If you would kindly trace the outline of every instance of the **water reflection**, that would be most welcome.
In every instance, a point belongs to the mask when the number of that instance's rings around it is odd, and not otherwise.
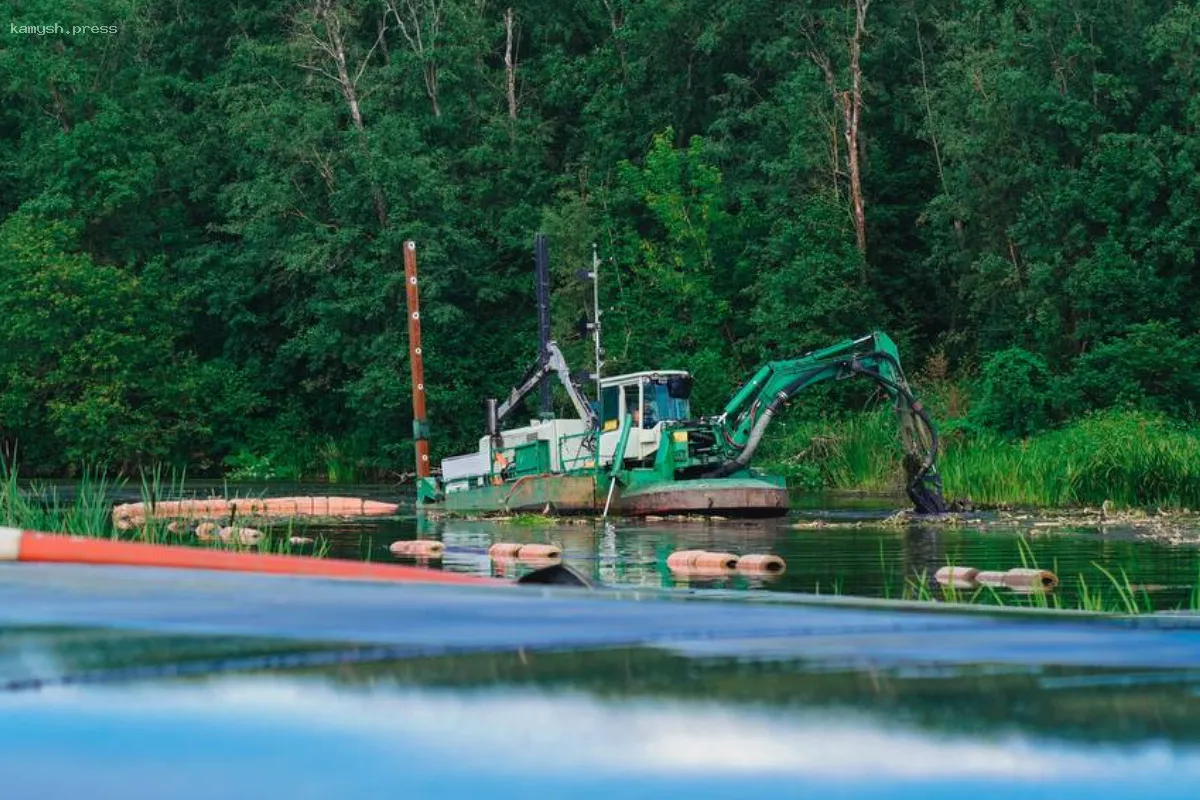
[[[596,520],[577,524],[405,519],[366,522],[316,531],[331,538],[334,556],[392,561],[386,545],[399,538],[440,537],[449,549],[441,568],[490,575],[495,566],[485,552],[496,541],[551,542],[562,546],[566,562],[602,583],[654,587],[691,586],[898,598],[948,563],[1000,571],[1033,564],[1053,570],[1063,579],[1058,595],[1065,608],[1079,607],[1082,575],[1090,592],[1114,603],[1118,599],[1111,582],[1097,569],[1097,563],[1119,577],[1123,571],[1138,589],[1139,604],[1165,609],[1191,606],[1191,592],[1200,571],[1200,551],[1194,543],[1182,544],[1152,539],[1115,528],[1103,534],[1090,530],[985,527],[968,523],[953,527],[929,525],[891,526],[880,524],[881,511],[853,509],[838,512],[842,527],[794,527],[798,519],[746,521],[614,521],[607,527]],[[672,550],[697,548],[746,553],[774,553],[787,560],[787,573],[778,578],[737,576],[685,580],[671,574],[664,561]],[[799,512],[800,524],[831,512]],[[505,574],[518,574],[520,566],[505,565]]]
[[[394,540],[425,536],[443,539],[449,550],[444,560],[428,566],[478,574],[493,573],[496,566],[485,553],[493,541],[552,542],[562,546],[567,562],[599,582],[650,587],[693,586],[757,590],[848,594],[871,597],[897,597],[948,562],[992,571],[1033,564],[1056,571],[1063,580],[1058,596],[1065,607],[1078,607],[1082,591],[1078,576],[1084,576],[1090,592],[1111,604],[1118,599],[1109,580],[1094,566],[1098,563],[1118,577],[1123,571],[1137,588],[1139,604],[1165,610],[1190,605],[1200,571],[1200,529],[1165,538],[1148,538],[1141,532],[1111,524],[1103,528],[1040,528],[1032,518],[1021,527],[997,528],[986,525],[996,515],[974,514],[986,524],[888,527],[883,520],[908,504],[903,497],[795,494],[791,516],[783,520],[698,522],[615,520],[611,529],[594,520],[583,524],[533,524],[429,520],[411,515],[396,519],[355,522],[331,527],[298,523],[308,534],[328,537],[334,557],[391,562],[396,560],[386,548]],[[787,559],[787,573],[778,580],[732,576],[726,579],[678,580],[666,569],[665,556],[673,550],[691,548],[774,553]],[[412,503],[404,488],[393,485],[355,485],[188,482],[189,492],[261,496],[284,494],[341,494]],[[63,482],[55,488],[66,499],[77,489],[77,483]],[[136,485],[113,491],[123,500],[136,499]],[[792,526],[817,521],[837,523],[838,527],[798,528]],[[524,568],[505,564],[505,574],[519,574]]]
[[[757,791],[819,793],[908,796],[945,790],[1100,796],[1123,795],[1190,796],[1190,781],[1200,777],[1200,700],[1196,697],[1197,674],[1163,671],[1132,676],[1098,670],[964,668],[843,670],[797,660],[696,659],[652,648],[545,654],[505,653],[348,665],[338,667],[0,694],[0,749],[19,758],[5,759],[6,785],[22,795],[47,788],[93,796],[161,796],[162,785],[146,783],[144,769],[170,763],[172,796],[309,793],[318,788],[345,796],[369,794],[527,796],[533,786],[545,796],[591,797],[648,795],[743,796]],[[72,770],[49,769],[70,751]]]

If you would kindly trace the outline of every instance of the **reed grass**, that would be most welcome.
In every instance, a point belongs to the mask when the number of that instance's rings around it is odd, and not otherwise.
[[[158,544],[185,545],[278,554],[301,554],[320,558],[328,556],[331,544],[323,537],[316,537],[313,545],[292,546],[290,538],[303,530],[293,518],[285,526],[263,526],[261,540],[254,546],[232,541],[199,542],[190,531],[171,531],[168,520],[150,518],[131,531],[120,531],[112,523],[112,494],[128,485],[125,480],[112,480],[102,471],[84,469],[72,497],[66,499],[53,484],[33,482],[23,488],[20,483],[18,468],[0,458],[0,524],[17,528],[95,538],[104,538]],[[142,473],[139,477],[141,501],[147,503],[190,496],[186,486],[186,473],[166,472],[159,467]]]
[[[1023,440],[1007,439],[985,430],[945,426],[938,464],[947,497],[969,498],[976,503],[1061,507],[1109,504],[1116,507],[1200,508],[1200,428],[1188,427],[1158,415],[1129,411],[1111,411],[1082,418],[1063,428],[1045,432]],[[799,421],[785,426],[780,437],[765,452],[761,463],[768,469],[781,472],[804,487],[873,491],[900,491],[903,487],[899,441],[891,412],[881,411],[842,420]]]
[[[110,493],[117,485],[102,472],[85,469],[76,488],[75,496],[68,502],[60,494],[56,486],[45,484],[34,484],[26,489],[20,488],[17,470],[0,458],[0,521],[5,526],[34,530],[52,531],[81,536],[111,536],[113,532],[111,521],[111,503],[108,498]]]
[[[894,595],[903,600],[962,605],[1072,610],[1122,615],[1136,615],[1156,612],[1154,603],[1147,589],[1136,587],[1124,568],[1115,571],[1097,562],[1091,562],[1097,575],[1080,574],[1062,579],[1058,590],[1051,592],[1012,593],[989,586],[966,589],[938,584],[926,570],[904,577],[899,593],[894,591],[895,574],[889,567],[883,570],[884,581],[883,594],[888,599]],[[1016,542],[1017,556],[1023,568],[1041,569],[1030,542],[1021,536]],[[1187,599],[1172,610],[1200,612],[1200,573]],[[948,559],[945,566],[956,567],[953,559]],[[1050,571],[1060,574],[1055,562]],[[881,564],[885,564],[881,550]]]

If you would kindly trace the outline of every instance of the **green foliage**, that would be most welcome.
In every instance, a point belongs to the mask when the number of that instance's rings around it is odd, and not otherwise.
[[[1195,508],[1200,505],[1200,430],[1155,414],[1116,410],[1088,415],[1060,429],[1050,430],[1017,441],[984,429],[966,427],[953,432],[943,429],[938,465],[948,496],[986,504],[1022,504],[1041,507],[1098,506],[1107,500],[1119,507]],[[764,449],[763,464],[788,475],[796,484],[810,489],[827,488],[898,492],[904,488],[897,429],[890,412],[880,411],[839,420],[785,420],[783,434]]]
[[[1099,505],[1106,500],[1123,507],[1196,507],[1200,502],[1200,432],[1158,415],[1135,412],[1111,411],[1088,416],[1061,429],[1045,432],[1023,442],[1008,441],[990,434],[950,444],[939,464],[945,484],[956,495],[987,503],[1025,503],[1042,506]]]
[[[405,31],[375,2],[343,0],[326,15],[323,4],[260,0],[234,8],[101,0],[84,6],[33,0],[20,8],[28,19],[117,25],[113,36],[11,36],[0,56],[0,219],[0,433],[28,467],[53,472],[81,459],[122,468],[159,460],[259,474],[356,477],[412,467],[402,242],[418,241],[429,405],[436,457],[469,447],[479,434],[480,398],[504,394],[535,355],[530,246],[540,224],[552,235],[556,330],[574,368],[591,367],[591,349],[566,333],[592,299],[572,277],[599,244],[608,371],[679,366],[696,372],[696,409],[715,409],[755,365],[877,327],[895,334],[909,367],[939,353],[955,386],[972,384],[970,415],[949,401],[951,440],[1050,435],[1048,427],[1100,409],[1137,409],[1194,422],[1196,418],[1200,216],[1200,9],[1192,2],[871,4],[862,56],[865,103],[859,134],[868,230],[867,253],[857,250],[849,211],[842,95],[850,76],[846,4],[821,0],[782,8],[765,0],[517,4],[511,98],[502,7],[459,0],[404,5]],[[872,485],[891,473],[840,433],[836,470],[795,466],[809,483],[860,474]],[[804,451],[837,405],[861,408],[861,397],[830,389],[803,400]]]
[[[1051,420],[1052,410],[1053,379],[1043,358],[1020,348],[1010,348],[993,354],[983,366],[977,402],[971,410],[972,418],[979,423],[1008,435],[1025,436],[1045,428]]]
[[[721,173],[712,163],[704,139],[693,136],[686,149],[675,147],[671,129],[655,136],[643,166],[622,162],[614,198],[625,205],[626,219],[642,221],[639,230],[620,232],[623,256],[618,256],[617,304],[610,313],[610,337],[628,331],[620,353],[610,349],[610,373],[667,366],[689,369],[696,376],[697,388],[693,401],[702,409],[717,409],[732,389],[727,366],[736,356],[737,299],[744,284],[734,219],[728,214]]]
[[[0,227],[0,312],[7,320],[0,337],[0,417],[9,447],[17,447],[32,464],[50,463],[64,456],[71,461],[119,465],[133,461],[183,459],[191,448],[211,448],[213,430],[202,416],[200,404],[227,391],[239,392],[235,373],[213,364],[198,368],[190,354],[175,351],[171,299],[152,282],[117,268],[94,263],[89,256],[73,251],[76,234],[63,224],[21,213],[10,216]],[[242,396],[238,409],[252,404],[253,399]]]
[[[883,492],[903,491],[902,451],[897,420],[889,409],[878,409],[871,412],[840,418],[836,417],[785,419],[775,424],[778,429],[764,446],[761,461],[774,471],[788,476],[789,481],[808,489],[837,488]]]
[[[1084,411],[1119,406],[1151,409],[1166,414],[1195,418],[1200,390],[1200,335],[1185,335],[1177,321],[1143,323],[1131,326],[1126,335],[1105,342],[1080,357],[1066,382],[1066,394],[1073,411]]]

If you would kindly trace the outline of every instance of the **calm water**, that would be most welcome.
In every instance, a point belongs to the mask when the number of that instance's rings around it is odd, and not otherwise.
[[[495,563],[486,555],[489,545],[500,541],[553,543],[562,547],[566,562],[601,583],[661,587],[686,586],[899,597],[949,562],[993,571],[1033,565],[1057,572],[1062,582],[1058,594],[1066,607],[1077,607],[1081,575],[1089,590],[1116,600],[1112,585],[1096,564],[1119,576],[1123,572],[1139,593],[1139,600],[1165,610],[1188,605],[1200,571],[1200,529],[1194,530],[1194,541],[1173,542],[1152,538],[1132,528],[1039,528],[1033,519],[1011,528],[986,524],[995,516],[976,515],[984,524],[891,526],[881,522],[906,504],[902,498],[799,495],[788,518],[764,521],[658,521],[614,520],[607,526],[597,521],[575,524],[519,524],[508,522],[422,519],[414,516],[325,527],[309,526],[311,534],[327,536],[333,557],[395,562],[387,546],[398,539],[437,538],[448,547],[445,558],[428,566],[478,574],[517,574],[527,568]],[[673,576],[664,564],[668,553],[682,549],[708,549],[736,553],[773,553],[787,560],[787,572],[779,578],[754,579],[741,576],[689,581]],[[348,487],[337,492],[369,497],[387,497],[388,487]],[[842,524],[821,528],[801,527],[816,520]]]
[[[532,648],[514,618],[544,630],[522,610],[501,611],[432,591],[413,600],[409,589],[317,582],[296,599],[265,578],[224,575],[158,586],[167,601],[141,587],[59,570],[72,592],[103,591],[104,625],[22,623],[20,613],[0,628],[0,741],[7,796],[20,797],[470,797],[886,797],[930,799],[972,797],[1194,797],[1200,761],[1200,632],[1171,623],[1148,661],[1077,660],[1088,655],[1146,654],[1139,627],[1106,623],[1097,640],[1064,632],[1062,620],[1026,622],[957,649],[940,646],[993,618],[971,617],[956,635],[959,617],[943,615],[914,652],[903,649],[897,621],[868,630],[862,619],[775,634],[758,621],[722,635],[669,636],[658,644]],[[497,569],[485,552],[496,540],[561,544],[567,562],[601,582],[655,587],[679,585],[663,564],[672,549],[699,548],[780,554],[789,570],[775,581],[734,578],[697,584],[766,592],[789,591],[895,596],[911,578],[950,562],[994,569],[1020,566],[1022,541],[1040,565],[1058,569],[1069,604],[1075,574],[1099,575],[1093,561],[1151,586],[1150,596],[1163,608],[1183,602],[1200,568],[1200,548],[1148,539],[1134,530],[996,529],[987,525],[891,527],[881,522],[903,504],[893,499],[799,497],[789,518],[767,522],[631,522],[539,525],[402,518],[306,529],[329,538],[334,556],[393,562],[387,546],[396,539],[439,537],[449,550],[435,568],[485,574]],[[65,596],[47,574],[11,573],[7,608],[42,616]],[[372,629],[407,642],[421,632],[460,644],[425,656],[363,644]],[[236,494],[344,494],[393,500],[394,487],[237,487]],[[680,602],[642,601],[631,618],[641,621],[711,599],[691,596]],[[519,647],[461,639],[462,627],[510,630]],[[604,619],[618,611],[597,607],[546,610],[544,620]],[[716,603],[722,613],[785,612],[790,605]],[[314,594],[348,596],[345,614],[329,613]],[[538,603],[609,603],[537,593]],[[815,519],[859,524],[855,527],[796,528]],[[124,616],[142,621],[119,631]]]
[[[1200,774],[1200,677],[1186,670],[1114,670],[1044,666],[856,666],[794,658],[709,658],[662,646],[552,652],[505,652],[356,663],[350,650],[344,664],[268,669],[222,668],[219,660],[233,653],[305,652],[303,647],[256,640],[71,629],[40,630],[0,629],[0,682],[31,672],[48,677],[87,671],[96,678],[83,683],[0,690],[0,747],[5,753],[5,791],[16,797],[441,797],[895,797],[899,798],[1024,797],[1193,797]],[[206,661],[213,666],[184,678],[153,674],[155,664],[174,669]],[[104,679],[102,670],[149,664],[135,677]]]
[[[407,563],[390,555],[388,544],[399,539],[438,538],[448,547],[446,557],[427,566],[477,574],[519,574],[528,568],[495,563],[486,555],[489,545],[500,541],[552,543],[563,547],[565,562],[601,583],[659,587],[690,586],[900,598],[947,563],[995,571],[1033,565],[1056,572],[1062,581],[1057,595],[1066,607],[1078,607],[1081,576],[1089,591],[1116,602],[1112,584],[1097,565],[1119,577],[1123,573],[1138,592],[1138,601],[1162,610],[1189,606],[1200,571],[1200,527],[1167,540],[1127,527],[1040,528],[1032,518],[1013,528],[991,525],[995,515],[972,515],[984,524],[890,526],[882,522],[907,505],[904,498],[796,494],[789,517],[765,521],[659,521],[613,520],[608,527],[595,520],[579,524],[519,524],[508,522],[422,519],[410,514],[396,518],[345,523],[334,527],[299,524],[309,534],[327,538],[333,557]],[[787,560],[787,573],[779,578],[753,579],[740,576],[688,581],[671,575],[664,562],[673,550],[699,548],[736,553],[773,553]],[[289,485],[188,481],[191,493],[237,496],[337,494],[400,502],[408,508],[413,500],[390,485]],[[136,486],[114,494],[121,501],[139,499]],[[59,496],[69,499],[73,485],[62,483]],[[802,527],[819,519],[834,524],[823,528]],[[1005,595],[1005,602],[1022,603],[1018,596]]]

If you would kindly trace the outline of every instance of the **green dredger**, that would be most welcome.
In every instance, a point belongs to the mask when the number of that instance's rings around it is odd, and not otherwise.
[[[732,397],[718,415],[696,418],[689,411],[692,377],[683,371],[646,371],[600,379],[600,403],[587,402],[574,384],[557,347],[549,342],[550,358],[500,405],[488,401],[488,427],[477,452],[444,459],[440,478],[421,478],[417,507],[472,514],[496,512],[611,513],[626,516],[700,514],[732,516],[770,516],[786,514],[788,503],[784,479],[755,470],[751,461],[770,424],[790,399],[814,384],[859,376],[875,381],[893,398],[904,441],[908,493],[920,513],[938,513],[946,510],[936,466],[937,436],[929,417],[906,383],[894,343],[885,333],[876,332],[791,359],[768,362]],[[535,420],[527,426],[502,430],[499,425],[518,402],[552,372],[557,374],[578,416]]]
[[[775,516],[787,513],[788,499],[784,478],[755,470],[751,462],[770,425],[791,398],[817,383],[862,376],[877,383],[892,397],[905,444],[904,463],[908,494],[920,513],[939,513],[946,510],[936,466],[937,433],[925,410],[906,385],[895,343],[880,331],[793,358],[768,362],[753,375],[715,416],[694,417],[689,406],[693,377],[681,370],[646,371],[601,377],[600,317],[597,256],[593,253],[593,270],[579,275],[594,282],[593,322],[585,325],[596,337],[595,401],[584,398],[557,345],[550,340],[548,251],[543,235],[535,241],[540,339],[539,359],[504,401],[486,400],[486,430],[474,452],[443,459],[439,477],[430,474],[417,293],[415,244],[406,242],[405,254],[418,478],[417,510],[472,514],[525,512],[645,515],[700,514],[731,516]],[[542,391],[542,415],[523,427],[501,428],[525,396],[540,387]],[[564,419],[550,413],[549,382],[556,375],[576,414]]]

